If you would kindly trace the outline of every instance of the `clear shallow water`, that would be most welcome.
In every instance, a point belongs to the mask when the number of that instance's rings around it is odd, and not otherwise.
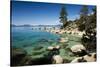
[[[23,47],[23,48],[35,46],[40,46],[38,45],[44,46],[48,46],[54,43],[57,43],[58,39],[60,38],[59,35],[54,34],[47,32],[39,30],[32,30],[32,27],[12,27],[11,35],[11,39],[12,47]]]
[[[70,56],[70,53],[69,48],[74,45],[80,42],[81,39],[78,37],[73,36],[69,34],[64,34],[59,36],[59,35],[54,34],[47,32],[46,32],[42,30],[43,31],[39,30],[32,30],[32,28],[30,27],[13,27],[11,33],[12,41],[11,39],[12,47],[18,47],[24,49],[27,53],[27,55],[34,59],[43,57],[48,54],[48,51],[46,49],[48,46],[53,45],[61,45],[65,47],[63,48],[62,48],[58,51],[60,51],[60,55],[65,59],[70,60],[72,60],[76,57],[74,56]],[[69,40],[66,44],[64,43],[59,43],[58,40],[60,37],[68,37],[68,41]],[[42,50],[41,48],[40,50],[39,45],[40,47],[43,46]],[[68,47],[68,52],[67,50]]]

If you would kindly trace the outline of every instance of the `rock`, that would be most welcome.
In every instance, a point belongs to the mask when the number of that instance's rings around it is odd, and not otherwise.
[[[18,48],[12,48],[11,53],[11,65],[13,66],[22,65],[20,63],[27,54],[26,51],[22,50],[24,49]]]
[[[53,63],[55,64],[59,64],[63,63],[63,58],[59,55],[54,55],[53,58]]]
[[[43,46],[36,46],[32,49],[35,50],[39,50],[43,48]]]
[[[51,56],[57,55],[61,52],[59,52],[60,46],[58,45],[56,46],[50,46],[46,49],[49,51],[48,56],[53,57]]]
[[[54,47],[57,49],[60,49],[60,46],[58,45]]]
[[[73,63],[82,62],[83,61],[84,62],[82,57],[77,57],[79,58],[76,58],[70,62]]]
[[[55,48],[53,46],[49,46],[47,49],[49,50],[53,50]]]
[[[96,53],[89,53],[91,54],[86,54],[88,55],[83,56],[86,61],[88,62],[92,62],[96,61]]]
[[[96,61],[96,53],[90,53],[86,55],[81,57],[78,57],[71,61],[71,63],[82,62],[92,62]]]
[[[70,48],[72,52],[76,55],[83,56],[87,54],[86,49],[83,45],[79,44],[77,45],[75,45]]]
[[[40,39],[36,42],[48,42],[48,40],[44,38],[42,39]]]
[[[28,65],[43,65],[48,64],[52,64],[52,62],[51,58],[43,57],[41,58],[31,59],[28,63]]]
[[[72,52],[78,52],[76,51],[86,50],[86,49],[83,45],[79,44],[77,45],[75,45],[71,47]]]
[[[60,48],[60,46],[58,45],[56,46],[50,46],[46,49],[51,50],[59,50]]]
[[[61,43],[68,42],[68,38],[60,38],[59,42]]]

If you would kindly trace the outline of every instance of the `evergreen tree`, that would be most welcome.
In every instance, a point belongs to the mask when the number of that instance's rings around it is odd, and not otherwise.
[[[83,17],[84,17],[84,20],[85,18],[88,14],[88,8],[85,4],[80,11],[80,16]]]
[[[81,31],[85,30],[85,23],[87,23],[88,15],[88,11],[89,13],[88,8],[85,4],[80,11],[80,18],[78,26],[79,24],[79,30]]]
[[[65,28],[67,25],[67,15],[66,8],[64,6],[61,8],[60,17],[60,21],[63,25],[62,28]]]
[[[93,11],[93,15],[92,13],[89,17],[88,15],[87,23],[85,25],[85,33],[82,38],[82,41],[86,48],[91,51],[96,51],[96,7],[92,9]],[[88,37],[88,38],[87,39],[87,37]]]

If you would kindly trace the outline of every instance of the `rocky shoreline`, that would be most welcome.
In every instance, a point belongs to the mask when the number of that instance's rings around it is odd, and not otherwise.
[[[59,44],[48,46],[47,48],[42,46],[38,46],[37,48],[34,47],[32,51],[32,54],[29,55],[24,49],[20,48],[12,48],[11,53],[11,66],[17,66],[32,65],[37,65],[52,64],[58,64],[67,63],[71,63],[75,58],[76,60],[76,58],[81,56],[81,57],[86,55],[90,53],[86,53],[87,51],[83,45],[81,43],[80,38],[82,37],[76,37],[72,35],[74,35],[77,33],[72,34],[72,31],[71,34],[63,30],[59,30],[61,31],[59,32],[58,33],[56,29],[54,33],[54,31],[52,32],[48,31],[51,33],[57,34],[61,36],[59,37],[61,37],[58,41]],[[91,62],[95,61],[97,60],[91,60]],[[79,54],[83,54],[84,55],[79,55]],[[74,52],[72,51],[76,51],[76,53]],[[90,58],[92,57],[89,58],[91,59],[94,57]],[[80,46],[81,44],[83,46]],[[74,46],[77,45],[79,46]],[[80,45],[78,45],[79,43]],[[83,60],[82,58],[81,60]],[[62,32],[64,33],[61,33]],[[88,59],[87,60],[88,62]]]

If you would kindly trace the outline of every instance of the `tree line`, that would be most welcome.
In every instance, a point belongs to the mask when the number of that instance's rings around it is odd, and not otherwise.
[[[87,5],[83,5],[81,9],[79,14],[80,16],[80,18],[79,19],[75,19],[75,21],[68,21],[68,17],[67,19],[68,15],[67,11],[65,7],[66,6],[62,6],[59,19],[60,19],[60,21],[62,24],[61,29],[69,28],[68,27],[68,26],[71,22],[75,22],[75,23],[77,26],[79,31],[85,31],[85,35],[84,33],[82,37],[82,42],[88,50],[96,51],[96,6],[92,9],[91,9],[93,13],[91,14],[89,14],[89,9]]]

